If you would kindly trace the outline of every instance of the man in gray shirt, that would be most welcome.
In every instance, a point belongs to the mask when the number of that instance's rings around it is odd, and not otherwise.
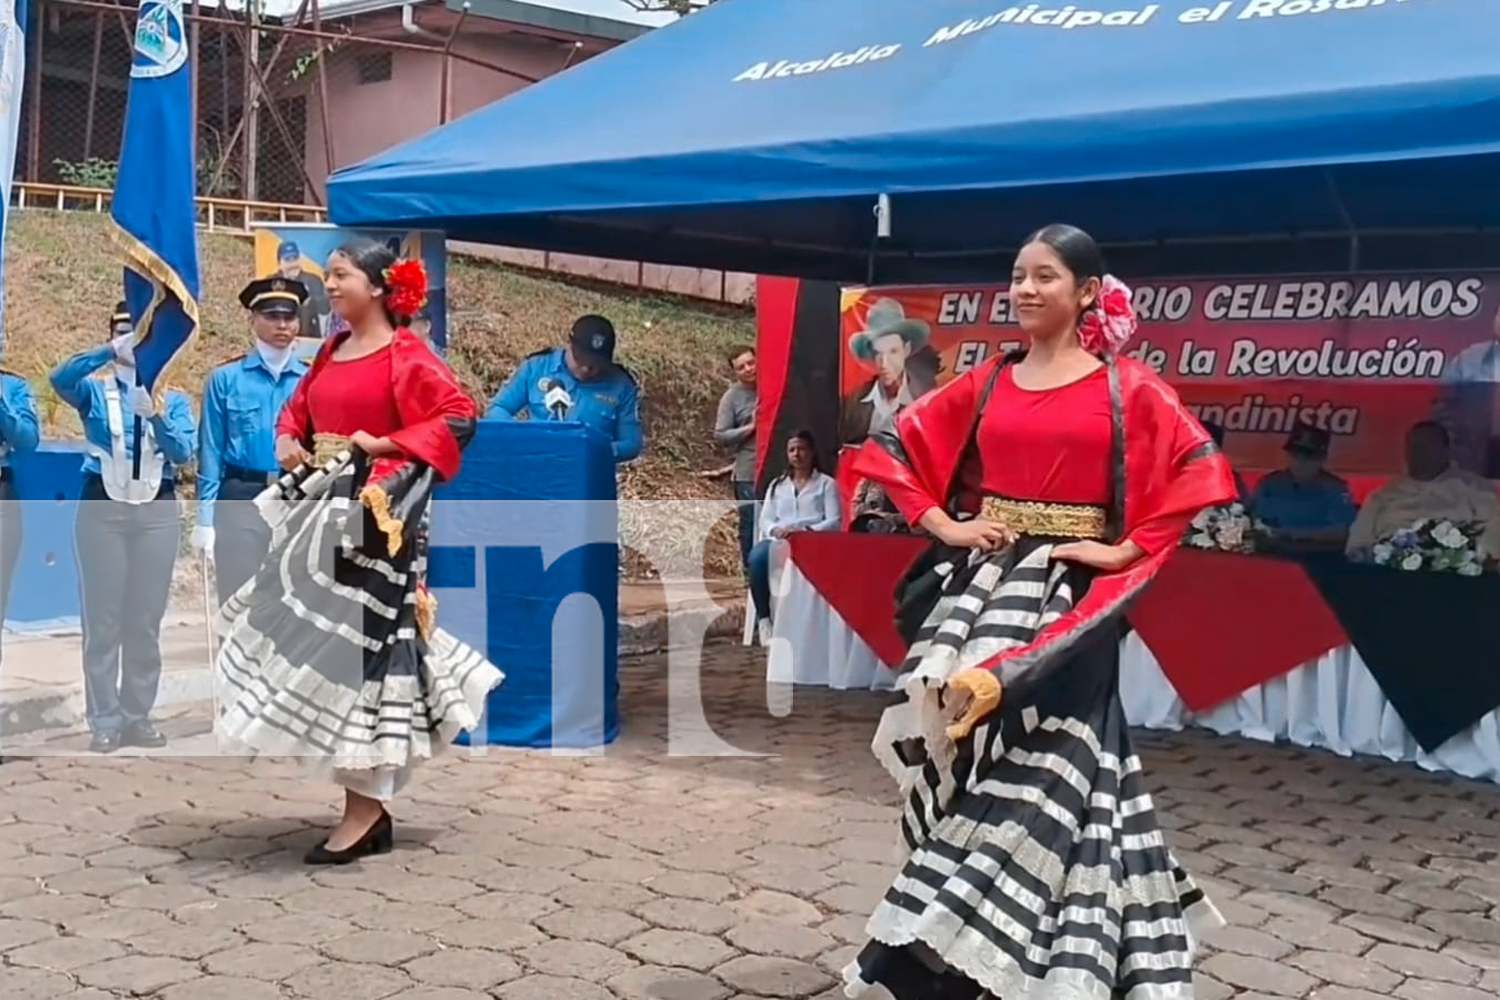
[[[723,395],[718,407],[715,429],[715,438],[719,444],[733,451],[733,466],[731,476],[735,498],[738,503],[738,531],[742,563],[748,568],[748,556],[754,541],[755,523],[755,459],[756,455],[755,418],[757,403],[756,356],[754,348],[744,347],[733,351],[728,357],[737,381]]]

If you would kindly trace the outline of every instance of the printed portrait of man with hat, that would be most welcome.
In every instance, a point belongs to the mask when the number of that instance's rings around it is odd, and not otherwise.
[[[844,444],[857,444],[873,433],[892,429],[896,413],[935,386],[939,364],[934,363],[936,356],[929,346],[930,328],[926,322],[908,317],[899,301],[891,298],[879,298],[870,306],[863,328],[849,338],[848,349],[853,358],[875,371],[873,377],[859,386],[845,399],[841,409],[841,437]]]

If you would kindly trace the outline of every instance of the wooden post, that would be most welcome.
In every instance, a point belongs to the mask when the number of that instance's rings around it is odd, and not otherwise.
[[[92,54],[89,83],[83,151],[83,159],[88,160],[91,156],[100,67],[103,30],[103,14],[96,11],[94,15],[94,29],[92,43]]]
[[[199,159],[198,139],[200,116],[200,98],[199,94],[201,66],[200,61],[201,35],[200,0],[192,0],[191,10],[193,18],[190,34],[190,63],[191,117],[193,128],[191,143],[194,166],[194,186],[197,191],[199,171]]]
[[[242,122],[244,126],[243,186],[243,197],[247,200],[258,200],[258,161],[260,84],[258,63],[259,49],[258,13],[255,2],[251,0],[246,6],[246,43],[242,48],[245,70],[243,78]]]
[[[43,99],[43,40],[46,30],[44,0],[37,0],[33,13],[35,43],[29,68],[31,100],[28,128],[27,180],[34,182],[40,181],[40,163],[41,149],[40,118]]]
[[[325,169],[324,180],[326,189],[326,180],[336,168],[336,164],[329,111],[327,74],[325,65],[332,49],[319,41],[315,50],[317,77],[316,81],[325,156]],[[314,30],[322,32],[319,0],[310,0]]]

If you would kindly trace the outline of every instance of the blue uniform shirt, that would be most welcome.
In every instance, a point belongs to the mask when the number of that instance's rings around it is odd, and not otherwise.
[[[97,348],[79,353],[65,360],[51,372],[50,382],[60,398],[80,414],[88,442],[107,452],[113,447],[104,400],[104,381],[89,377],[115,360],[111,345],[105,344]],[[156,444],[164,459],[163,482],[174,481],[176,468],[191,462],[196,445],[196,427],[189,398],[178,390],[166,390],[161,411],[151,418]],[[134,387],[116,379],[120,391],[125,430],[124,450],[127,458],[134,458],[133,416],[127,398]],[[94,454],[86,454],[81,472],[100,474],[100,462]]]
[[[275,457],[275,430],[277,419],[309,366],[294,356],[278,376],[271,372],[258,352],[253,352],[215,368],[208,378],[202,398],[199,421],[198,524],[206,528],[214,525],[213,509],[228,465],[245,470],[269,473],[278,469]]]
[[[1249,503],[1252,514],[1273,527],[1290,530],[1306,530],[1351,527],[1356,515],[1356,508],[1347,484],[1344,480],[1328,472],[1322,472],[1316,480],[1300,484],[1288,471],[1282,470],[1267,475],[1258,483]]]
[[[581,383],[567,367],[564,347],[526,357],[494,398],[485,419],[508,420],[518,419],[524,410],[530,420],[547,421],[554,419],[543,402],[547,391],[540,386],[543,379],[551,379],[567,391],[574,403],[564,419],[592,427],[612,441],[616,463],[632,460],[640,454],[643,444],[639,413],[639,392],[634,378],[618,365],[598,379]]]
[[[6,460],[12,452],[33,452],[39,445],[39,421],[33,392],[28,382],[20,376],[10,372],[0,371],[0,467],[9,464]]]

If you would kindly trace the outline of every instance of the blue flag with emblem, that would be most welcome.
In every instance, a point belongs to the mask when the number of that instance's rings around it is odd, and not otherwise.
[[[141,0],[137,20],[122,149],[111,213],[124,255],[124,297],[136,331],[135,360],[138,381],[160,401],[164,373],[193,340],[198,328],[200,282],[196,224],[193,98],[183,0]]]
[[[11,191],[18,142],[23,82],[25,78],[26,33],[29,16],[29,0],[0,0],[0,247],[2,249],[11,211]],[[3,255],[0,255],[0,287],[3,287]],[[0,350],[3,350],[3,323],[0,323]]]

